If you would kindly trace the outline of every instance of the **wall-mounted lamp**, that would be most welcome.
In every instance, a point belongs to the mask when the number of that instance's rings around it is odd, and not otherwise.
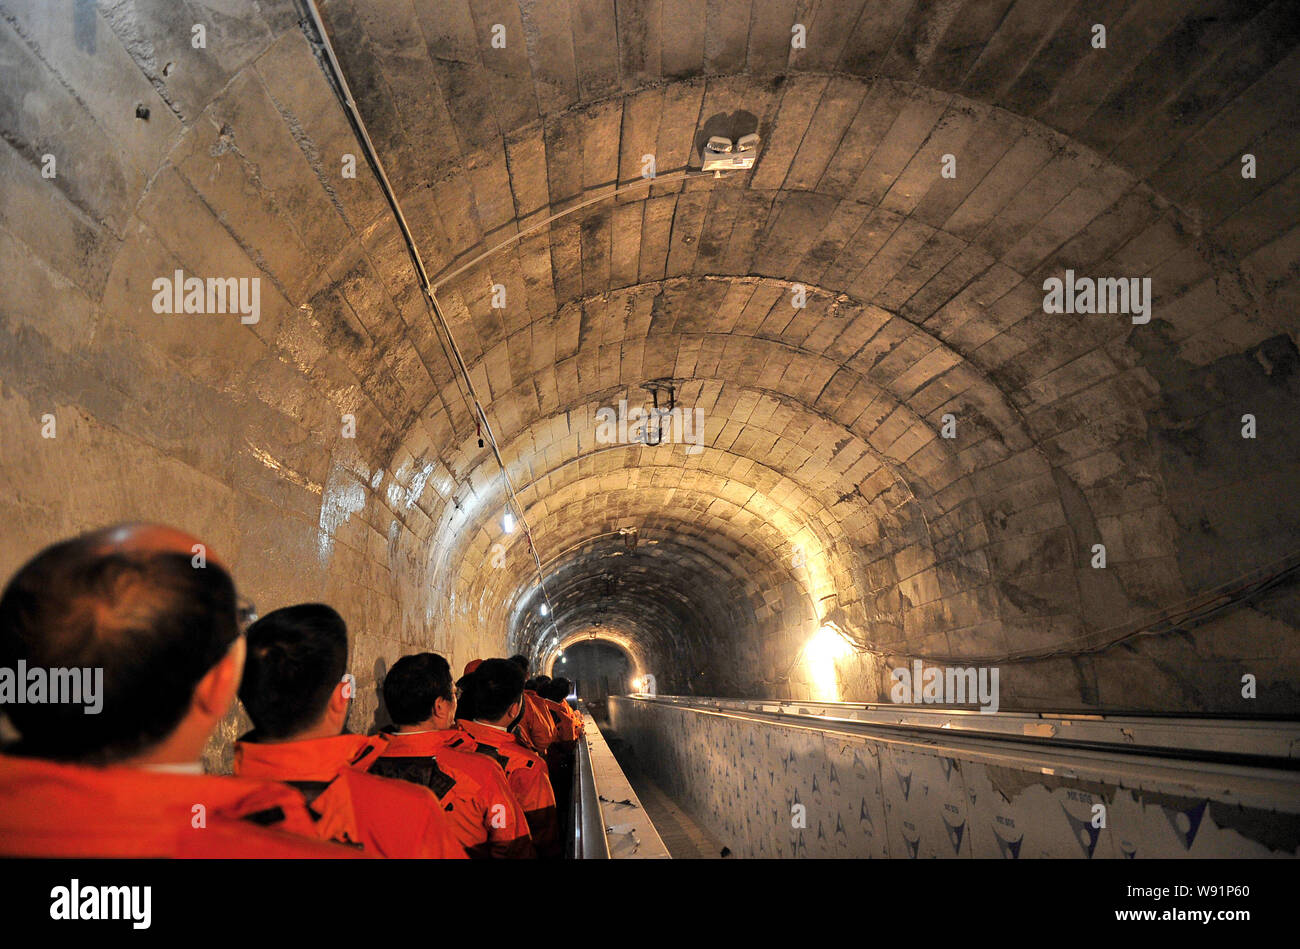
[[[670,379],[658,379],[643,383],[642,388],[652,394],[653,408],[642,434],[642,440],[646,445],[657,446],[662,442],[662,417],[672,413],[676,407],[675,400],[675,382]],[[652,420],[655,435],[652,442],[651,437]],[[665,403],[661,405],[661,393],[665,398]]]
[[[634,694],[642,694],[653,696],[657,694],[657,686],[655,676],[649,672],[644,675],[636,678],[632,680],[631,684]]]
[[[625,545],[628,550],[634,549],[637,545],[639,537],[639,529],[636,527],[625,527],[619,529],[619,534],[623,537]]]
[[[702,151],[702,171],[713,171],[716,177],[722,177],[722,172],[727,171],[752,169],[755,165],[760,138],[756,133],[744,135],[735,142],[723,136],[711,136]]]

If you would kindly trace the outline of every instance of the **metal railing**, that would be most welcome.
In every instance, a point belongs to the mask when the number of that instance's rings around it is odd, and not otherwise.
[[[1099,715],[1087,716],[1001,712],[990,714],[960,710],[930,710],[893,706],[640,695],[620,697],[610,702],[676,708],[691,713],[834,735],[850,735],[907,752],[953,757],[962,760],[1069,778],[1084,778],[1132,788],[1153,781],[1169,782],[1183,793],[1199,794],[1216,801],[1230,794],[1233,804],[1300,813],[1300,724],[1292,721],[1253,721]]]
[[[1123,712],[1000,711],[990,715],[971,708],[941,708],[902,704],[856,703],[795,700],[633,695],[627,698],[683,707],[768,716],[797,722],[822,721],[829,725],[852,724],[895,732],[930,733],[940,736],[967,735],[973,738],[1004,739],[1167,757],[1180,757],[1300,769],[1300,721],[1293,719],[1249,719],[1242,716],[1178,715]]]
[[[572,793],[571,822],[572,829],[567,856],[571,859],[609,859],[610,855],[603,816],[595,783],[589,748],[585,736],[576,743],[575,770]]]
[[[671,859],[671,854],[593,717],[587,714],[585,732],[577,744],[573,785],[573,799],[567,856],[573,859]]]

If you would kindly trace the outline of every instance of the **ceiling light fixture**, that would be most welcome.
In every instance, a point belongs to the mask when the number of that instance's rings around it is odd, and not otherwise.
[[[702,151],[702,171],[706,172],[713,171],[716,178],[721,178],[724,171],[749,170],[755,166],[760,138],[755,132],[743,136],[735,142],[723,136],[711,136]]]

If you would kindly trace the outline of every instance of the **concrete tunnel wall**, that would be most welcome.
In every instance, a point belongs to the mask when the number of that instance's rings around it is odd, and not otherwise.
[[[611,725],[654,780],[740,858],[1109,859],[1282,857],[1300,855],[1300,807],[1295,800],[1260,799],[1225,790],[1222,775],[1201,776],[1201,783],[1154,773],[1117,779],[1100,767],[1079,763],[1053,774],[1001,750],[981,757],[934,747],[934,742],[878,740],[789,723],[759,721],[619,697],[608,702]],[[1106,820],[1096,822],[1100,804]]]
[[[1299,592],[1293,580],[1220,618],[1159,636],[1136,636],[1154,617],[1246,574],[1275,572],[1300,550],[1297,320],[1296,10],[1285,3],[1115,4],[1108,50],[1089,48],[1090,5],[791,2],[329,0],[321,4],[330,35],[431,273],[449,274],[516,233],[639,174],[649,153],[663,176],[697,162],[702,129],[758,130],[763,141],[753,174],[654,184],[563,217],[446,280],[438,289],[544,561],[554,615],[539,619],[534,562],[521,533],[501,532],[504,490],[417,286],[397,228],[290,3],[0,1],[0,268],[0,416],[5,430],[0,569],[6,576],[45,542],[129,517],[170,521],[201,535],[231,563],[242,590],[262,608],[315,598],[338,606],[354,631],[355,728],[377,720],[376,677],[402,652],[434,648],[454,662],[521,649],[545,659],[561,639],[598,628],[631,641],[663,691],[796,697],[829,686],[841,699],[883,699],[891,667],[912,658],[1001,664],[1005,704],[1295,712]],[[701,451],[598,441],[599,408],[649,402],[644,381],[672,378],[680,406],[704,411]],[[1153,278],[1152,321],[1044,314],[1042,282],[1065,273]],[[187,275],[261,278],[261,317],[156,315],[152,281],[180,269]],[[827,617],[860,647],[810,668],[808,641]],[[218,766],[239,726],[230,720],[208,756]],[[1259,677],[1259,699],[1243,705],[1243,673]],[[793,22],[808,25],[808,47],[789,47]],[[1239,437],[1244,413],[1258,419],[1258,439]],[[1092,544],[1107,545],[1106,569],[1089,566]],[[1257,178],[1238,174],[1246,151],[1258,157]],[[956,178],[938,174],[943,154],[957,156]],[[939,436],[945,414],[957,419],[956,439]]]

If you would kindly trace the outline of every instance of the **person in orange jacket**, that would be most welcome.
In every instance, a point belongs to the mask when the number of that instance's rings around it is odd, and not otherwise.
[[[560,813],[566,813],[571,804],[572,785],[575,762],[575,753],[579,731],[566,700],[571,687],[567,679],[561,678],[553,680],[545,675],[533,679],[535,690],[555,725],[555,740],[550,744],[546,757],[548,768]]]
[[[539,695],[526,684],[524,694],[524,704],[520,721],[510,729],[521,737],[526,745],[544,758],[549,746],[555,737],[554,724]],[[526,679],[528,672],[529,660],[524,655],[514,655],[509,660],[519,666]]]
[[[525,810],[530,831],[540,857],[559,857],[561,848],[555,798],[545,761],[535,752],[523,745],[509,727],[522,714],[524,675],[517,663],[502,659],[488,659],[480,663],[458,682],[463,695],[456,712],[458,726],[464,736],[448,744],[450,748],[478,752],[497,762],[505,772],[511,788]]]
[[[578,738],[581,733],[581,724],[574,709],[570,707],[566,701],[572,687],[570,680],[561,676],[554,679],[544,676],[539,676],[537,691],[555,725],[556,743],[563,743],[571,746]]]
[[[233,702],[246,656],[240,627],[252,606],[240,607],[232,578],[216,554],[192,536],[162,525],[130,524],[95,531],[44,549],[18,571],[0,595],[0,670],[28,672],[15,680],[21,689],[35,670],[80,672],[81,693],[75,702],[4,702],[7,716],[21,738],[0,756],[0,854],[8,856],[124,858],[350,858],[358,855],[345,847],[304,838],[313,823],[301,793],[277,783],[203,774],[200,758],[204,745]]]
[[[346,624],[337,612],[324,604],[303,604],[276,610],[254,623],[247,632],[248,661],[239,696],[255,727],[235,744],[235,774],[284,782],[302,791],[316,819],[316,836],[348,843],[376,856],[407,858],[466,858],[466,854],[437,798],[426,788],[369,773],[387,747],[387,737],[348,734],[344,730],[353,688],[351,678],[345,675],[348,647]]]
[[[428,652],[400,658],[387,673],[383,685],[384,704],[394,725],[386,731],[389,741],[371,773],[406,780],[429,788],[442,803],[451,820],[459,840],[471,858],[531,858],[536,856],[524,810],[510,786],[503,768],[485,756],[450,748],[449,744],[462,738],[464,733],[455,727],[456,700],[450,667],[444,657]]]

